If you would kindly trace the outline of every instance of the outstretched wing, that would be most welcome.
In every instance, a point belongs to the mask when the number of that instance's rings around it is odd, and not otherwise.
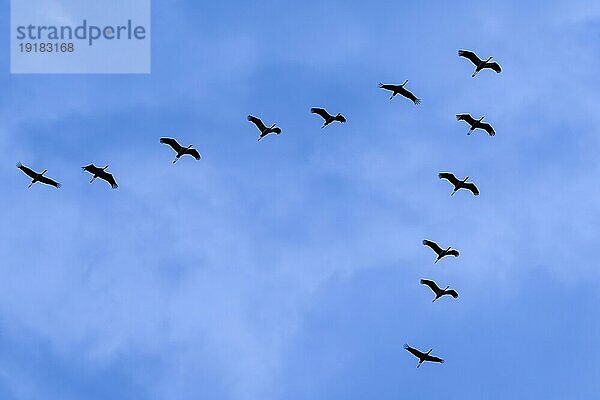
[[[37,176],[37,173],[29,168],[23,165],[19,162],[16,165],[20,170],[33,179],[34,178]]]
[[[501,68],[499,64],[496,62],[489,62],[487,63],[486,63],[485,67],[489,68],[493,70],[497,73],[499,73],[501,72]]]
[[[345,123],[347,121],[345,117],[342,115],[340,114],[335,117],[335,120],[339,121],[341,123]]]
[[[99,177],[109,183],[113,189],[115,189],[119,186],[118,185],[113,175],[109,173],[102,171],[104,172],[100,174]]]
[[[311,112],[320,116],[324,119],[326,120],[332,117],[325,109],[321,108],[317,108],[313,107],[312,109],[311,107]]]
[[[448,180],[451,184],[455,185],[459,183],[460,181],[456,178],[454,174],[447,172],[442,172],[438,174],[439,179],[444,179]]]
[[[412,347],[407,344],[404,344],[404,349],[405,349],[409,352],[415,356],[419,358],[423,355],[423,353],[416,349]]]
[[[452,249],[450,250],[445,254],[450,255],[451,255],[455,257],[458,257],[459,255],[459,251],[456,250],[456,249]]]
[[[262,121],[262,120],[254,116],[250,115],[248,115],[247,120],[251,122],[262,132],[266,129],[266,127]]]
[[[425,355],[425,361],[441,363],[444,363],[444,360],[438,357],[429,355]]]
[[[480,122],[479,127],[483,129],[491,136],[495,136],[496,133],[495,132],[492,126],[488,123],[481,123]]]
[[[61,187],[61,184],[51,179],[44,176],[43,176],[38,180],[42,183],[59,188]]]
[[[97,174],[101,169],[97,167],[93,164],[89,164],[89,165],[82,167],[82,170],[93,174]]]
[[[465,58],[469,60],[476,66],[477,66],[484,60],[479,59],[479,58],[474,52],[466,50],[458,50],[458,55]]]
[[[161,139],[160,137],[160,143],[168,145],[175,151],[178,152],[182,149],[182,147],[175,139],[166,137],[162,137]]]
[[[462,121],[461,120],[466,122],[470,125],[473,126],[476,122],[476,120],[469,114],[458,114],[457,113],[456,118],[458,121]]]
[[[414,94],[403,87],[401,87],[399,91],[400,94],[405,97],[411,100],[415,105],[419,105],[421,103],[421,99],[417,98]]]
[[[196,149],[192,148],[188,150],[187,153],[192,156],[197,160],[199,160],[201,159],[201,155],[200,154]]]
[[[458,293],[453,289],[449,289],[451,290],[447,290],[446,293],[447,294],[451,295],[453,298],[457,298],[458,297]]]
[[[379,88],[386,90],[393,91],[397,91],[400,86],[398,85],[389,84],[385,84],[379,83]]]
[[[420,283],[427,286],[436,294],[441,291],[441,290],[434,281],[426,279],[422,279],[421,278]]]
[[[479,190],[478,189],[474,183],[469,182],[464,184],[463,183],[462,187],[470,191],[476,196],[480,194]]]
[[[422,241],[423,245],[430,247],[435,253],[439,255],[443,250],[438,244],[433,241],[425,239],[425,240]]]

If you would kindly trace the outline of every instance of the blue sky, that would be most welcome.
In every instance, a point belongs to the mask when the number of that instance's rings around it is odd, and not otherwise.
[[[518,2],[345,2],[203,1],[153,2],[152,75],[9,75],[9,29],[1,29],[0,162],[2,221],[0,239],[0,397],[4,399],[362,399],[435,398],[443,393],[448,399],[563,398],[594,399],[600,391],[599,295],[597,259],[600,216],[598,180],[600,4],[584,1]],[[500,76],[486,70],[473,80],[471,64],[455,55],[460,47],[495,57],[504,68]],[[186,158],[171,166],[172,152],[157,142],[164,135],[195,145],[205,157],[200,163]],[[91,162],[110,165],[121,187],[113,192],[102,181],[90,186],[79,167]],[[450,186],[436,178],[438,170],[470,177],[482,190],[478,199],[463,192],[450,198]],[[26,178],[13,166],[18,160],[64,182],[60,190],[39,186],[28,189]],[[454,120],[459,111],[486,116],[498,134],[466,136],[467,126]],[[285,133],[256,143],[257,131],[244,119],[249,112],[279,124]],[[426,237],[460,249],[461,257],[433,265],[433,254],[420,243]],[[403,82],[424,101],[419,107],[378,89],[377,82]],[[401,346],[406,342],[444,357],[447,363],[415,369],[416,361]],[[431,293],[417,282],[425,277],[456,288],[462,296],[431,303]],[[320,129],[321,121],[307,111],[314,105],[345,114],[349,123]],[[10,24],[7,1],[0,13],[2,26]]]

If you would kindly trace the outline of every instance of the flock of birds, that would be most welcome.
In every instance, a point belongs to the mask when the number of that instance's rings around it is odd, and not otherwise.
[[[465,50],[459,50],[458,55],[471,61],[475,66],[475,70],[472,75],[473,79],[481,70],[488,68],[500,74],[501,68],[497,62],[492,62],[492,56],[485,60],[480,59],[474,52]],[[452,197],[458,190],[463,189],[469,191],[476,197],[480,194],[479,190],[474,183],[468,182],[469,178],[468,176],[461,180],[452,173],[448,172],[440,172],[437,178],[446,180],[453,186]],[[484,116],[478,119],[474,118],[469,114],[456,114],[457,121],[465,121],[470,127],[467,135],[471,135],[476,129],[480,129],[486,132],[490,136],[495,136],[495,131],[489,123],[483,122]],[[444,363],[444,359],[430,354],[434,349],[430,349],[424,352],[405,343],[404,348],[410,353],[418,359],[417,369],[425,362]],[[447,286],[443,289],[434,281],[429,279],[421,279],[420,283],[425,286],[429,287],[435,296],[432,301],[433,302],[444,296],[450,296],[455,299],[459,296],[457,291]],[[426,239],[422,241],[423,245],[430,248],[436,255],[435,264],[443,258],[449,256],[458,257],[460,252],[450,246],[444,248],[431,240]],[[420,101],[414,94],[404,88],[408,81],[405,81],[402,85],[398,86],[394,85],[386,85],[380,84],[381,88],[392,91],[392,98],[398,93],[419,105]]]
[[[492,62],[492,56],[483,61],[473,51],[459,50],[458,55],[467,59],[475,65],[475,70],[471,77],[475,77],[482,69],[491,69],[497,73],[501,73],[501,66],[496,62]],[[175,138],[162,137],[159,142],[168,146],[176,153],[175,158],[172,162],[174,164],[182,157],[186,155],[190,156],[197,160],[201,160],[201,155],[191,144],[186,147],[179,144]],[[451,196],[461,189],[469,190],[476,197],[480,192],[476,185],[468,180],[468,176],[461,180],[452,173],[448,172],[439,172],[438,177],[447,181],[454,186]],[[495,132],[492,126],[487,122],[483,122],[484,116],[477,119],[466,113],[456,115],[457,121],[464,121],[471,127],[466,135],[470,135],[477,129],[487,132],[489,136],[494,136]],[[47,169],[39,173],[24,165],[19,162],[16,166],[31,179],[29,186],[38,183],[60,188],[62,184],[45,176]],[[107,171],[108,165],[102,168],[92,164],[82,167],[82,170],[92,175],[91,184],[97,179],[105,180],[113,189],[119,187],[113,175]],[[405,80],[401,85],[379,83],[379,88],[392,92],[390,100],[398,94],[408,99],[416,105],[420,104],[421,100],[405,87],[409,80]],[[258,141],[271,134],[279,135],[283,131],[275,124],[268,126],[258,117],[250,115],[246,119],[255,125],[259,132]],[[447,256],[459,257],[459,251],[449,246],[444,249],[434,241],[425,239],[422,243],[433,251],[436,255],[435,263]],[[433,302],[446,295],[455,298],[459,297],[457,291],[446,286],[443,290],[431,279],[421,279],[420,284],[429,287],[435,296]],[[404,348],[419,360],[417,368],[424,362],[445,363],[442,358],[431,355],[432,348],[425,352],[405,344]],[[341,114],[332,115],[323,108],[314,107],[309,110],[323,119],[322,129],[335,122],[346,123],[346,118]]]

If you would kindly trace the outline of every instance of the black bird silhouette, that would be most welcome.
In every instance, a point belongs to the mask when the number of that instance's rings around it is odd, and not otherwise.
[[[335,116],[330,115],[325,109],[321,108],[317,108],[313,107],[312,109],[311,107],[311,112],[320,116],[324,119],[324,123],[322,127],[320,128],[323,128],[332,123],[336,121],[341,123],[345,123],[346,119],[343,115],[339,113]]]
[[[38,182],[52,186],[56,188],[60,188],[61,184],[47,177],[43,176],[47,171],[47,169],[40,173],[38,173],[27,167],[23,165],[20,162],[16,164],[19,169],[32,179],[32,180],[28,187],[31,187],[34,183]]]
[[[446,256],[451,256],[458,257],[459,253],[456,249],[452,249],[449,245],[447,249],[442,249],[436,242],[429,240],[426,239],[422,241],[423,245],[424,245],[432,249],[437,255],[437,257],[434,263],[435,264],[436,263],[441,259]]]
[[[177,153],[175,158],[172,164],[176,163],[178,159],[184,155],[189,155],[193,157],[197,160],[201,160],[201,155],[196,149],[192,148],[191,144],[186,147],[181,146],[175,139],[166,137],[160,138],[160,143],[168,145]]]
[[[501,73],[501,66],[496,62],[489,62],[493,59],[490,57],[486,60],[481,60],[474,52],[466,50],[459,50],[458,55],[465,58],[469,60],[474,64],[476,68],[471,77],[475,77],[482,69],[488,68],[493,70],[497,73]]]
[[[480,194],[478,189],[475,184],[470,182],[466,182],[469,178],[468,176],[462,181],[457,178],[454,174],[447,172],[442,172],[438,174],[438,178],[447,180],[455,187],[451,195],[452,197],[459,189],[465,189],[470,191],[476,196]]]
[[[418,362],[417,368],[419,368],[422,363],[425,362],[431,362],[444,363],[444,360],[440,358],[435,356],[431,356],[432,349],[430,349],[425,353],[417,349],[412,347],[407,344],[404,344],[404,349],[405,349],[419,359],[419,364]]]
[[[486,122],[481,121],[486,117],[483,116],[477,120],[469,114],[457,114],[456,117],[458,121],[464,121],[470,125],[470,129],[466,135],[470,135],[475,129],[480,129],[484,130],[491,136],[495,136],[495,132],[492,126]]]
[[[265,126],[261,119],[251,115],[248,115],[247,120],[251,122],[259,129],[260,133],[258,140],[259,141],[263,138],[271,133],[278,135],[281,133],[281,129],[274,124],[269,127]]]
[[[441,289],[433,280],[424,279],[420,279],[420,283],[427,286],[435,293],[435,298],[431,301],[434,302],[441,297],[445,295],[450,295],[454,298],[458,298],[458,293],[454,290],[453,289],[449,289],[449,285],[445,289]]]
[[[402,85],[385,84],[379,83],[379,88],[390,91],[392,91],[392,96],[390,97],[390,101],[395,95],[399,94],[411,100],[415,105],[419,105],[421,103],[421,99],[417,98],[413,93],[403,87],[409,82],[406,79]]]
[[[93,176],[90,182],[91,183],[97,178],[104,180],[109,183],[112,188],[116,189],[118,186],[115,179],[113,175],[105,171],[109,167],[108,165],[102,168],[98,167],[93,164],[89,164],[89,165],[82,167],[82,170],[88,172],[93,175]]]

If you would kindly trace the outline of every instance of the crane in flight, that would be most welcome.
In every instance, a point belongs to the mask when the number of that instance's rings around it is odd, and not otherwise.
[[[30,188],[33,184],[37,182],[55,187],[56,188],[60,188],[61,184],[54,180],[44,176],[47,171],[47,169],[40,173],[38,173],[27,167],[23,165],[20,162],[16,164],[19,169],[28,176],[32,179],[28,187]]]
[[[316,114],[320,116],[324,119],[324,123],[322,127],[320,128],[324,128],[328,125],[336,121],[341,123],[345,123],[346,119],[342,114],[338,113],[338,114],[334,116],[329,114],[325,109],[313,107],[312,109],[311,107],[311,113]]]
[[[435,298],[431,301],[434,302],[441,297],[445,295],[449,295],[453,297],[453,298],[457,298],[458,297],[458,293],[453,289],[449,289],[449,285],[448,287],[447,285],[445,289],[441,289],[433,280],[424,279],[420,279],[420,283],[427,286],[434,292],[435,296]]]
[[[433,349],[429,349],[427,352],[423,352],[404,343],[404,348],[413,355],[419,359],[419,364],[418,362],[417,368],[419,368],[423,362],[429,362],[444,363],[444,360],[438,357],[430,355]]]
[[[183,155],[187,155],[191,156],[197,160],[201,160],[201,155],[196,149],[192,148],[191,144],[186,147],[181,146],[175,139],[167,137],[160,138],[160,143],[165,144],[171,147],[176,153],[176,157],[172,163],[175,164]]]
[[[92,178],[90,182],[91,183],[97,178],[101,179],[105,181],[115,190],[118,186],[118,185],[113,175],[107,172],[106,170],[109,166],[107,165],[102,168],[98,167],[93,164],[89,164],[89,165],[82,167],[82,170],[88,172],[92,174]]]
[[[462,181],[457,178],[454,174],[447,172],[442,172],[438,174],[439,179],[444,179],[450,182],[454,187],[453,191],[451,194],[452,197],[458,190],[463,189],[471,191],[477,197],[480,193],[478,189],[475,184],[467,181],[469,178],[468,176]]]
[[[398,94],[403,96],[412,101],[415,105],[419,105],[421,103],[421,99],[418,98],[411,92],[404,87],[408,82],[406,79],[401,85],[387,84],[379,83],[379,88],[386,90],[393,92],[392,93],[390,100],[394,98]]]
[[[483,60],[478,57],[474,52],[466,50],[459,50],[458,55],[467,59],[473,63],[476,68],[471,77],[475,77],[481,70],[488,68],[493,70],[497,73],[501,73],[501,66],[496,62],[491,62],[492,57],[488,57],[488,60]]]
[[[426,239],[422,241],[423,245],[427,246],[435,252],[437,256],[436,261],[435,259],[434,264],[446,256],[451,256],[458,257],[459,253],[457,249],[453,249],[449,246],[445,249],[441,248],[436,242]]]
[[[477,120],[467,113],[463,114],[457,114],[455,118],[459,121],[465,121],[470,127],[469,131],[468,131],[467,135],[471,135],[474,130],[479,129],[483,130],[487,132],[489,136],[495,136],[496,132],[490,124],[486,122],[482,122],[485,117],[484,115]]]
[[[282,130],[273,123],[269,128],[264,124],[260,118],[248,114],[247,120],[253,123],[257,127],[260,132],[259,136],[258,141],[270,134],[273,133],[277,135],[281,134]]]

